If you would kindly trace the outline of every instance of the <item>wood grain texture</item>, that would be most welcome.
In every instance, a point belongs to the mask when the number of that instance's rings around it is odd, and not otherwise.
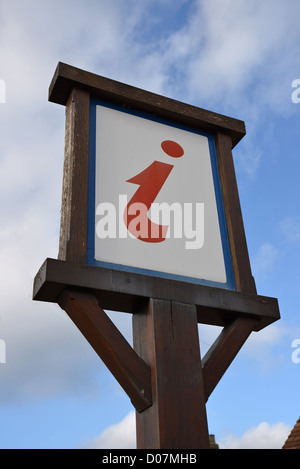
[[[151,381],[150,368],[136,353],[100,306],[96,297],[90,293],[65,290],[61,294],[57,300],[57,302],[66,312],[123,388],[130,398],[136,409],[140,412],[152,404],[151,389]]]
[[[85,264],[86,262],[87,230],[87,215],[88,181],[89,131],[89,111],[90,97],[87,91],[74,88],[72,91],[66,104],[65,150],[63,180],[60,234],[59,252],[58,259]]]
[[[196,313],[194,306],[162,300],[151,299],[148,305],[140,312],[133,315],[133,327],[134,347],[137,352],[151,367],[152,375],[152,387],[153,405],[141,413],[137,414],[137,448],[156,449],[200,449],[209,448],[208,431],[204,395]]]
[[[216,139],[216,147],[218,159],[219,173],[223,196],[225,214],[233,267],[237,292],[240,291],[255,294],[256,290],[254,279],[252,275],[242,215],[239,196],[234,167],[231,149],[232,145],[231,139],[228,135],[218,132]]]
[[[245,125],[243,121],[226,116],[184,103],[165,97],[122,83],[77,68],[60,62],[58,64],[49,89],[49,101],[65,105],[73,88],[80,88],[89,92],[92,97],[107,100],[111,102],[138,110],[151,113],[160,117],[173,120],[184,125],[189,125],[203,131],[214,132],[218,130],[229,133],[234,146],[242,139],[246,132]]]
[[[250,316],[258,320],[254,330],[259,330],[280,318],[278,303],[277,299],[273,298],[193,284],[161,278],[97,267],[79,265],[54,259],[47,259],[41,267],[34,280],[33,296],[35,300],[56,302],[59,295],[63,289],[67,288],[91,291],[96,295],[102,308],[124,312],[133,313],[141,308],[151,298],[163,299],[196,305],[198,322],[208,324],[224,326],[239,316]]]

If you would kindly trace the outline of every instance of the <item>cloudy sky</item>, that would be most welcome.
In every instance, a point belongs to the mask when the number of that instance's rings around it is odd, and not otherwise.
[[[207,408],[209,428],[222,448],[280,448],[299,417],[300,335],[299,303],[300,203],[298,184],[299,179],[300,107],[295,80],[300,79],[299,45],[300,41],[299,17],[300,5],[298,0],[273,1],[269,0],[20,0],[0,0],[0,191],[1,195],[0,256],[1,293],[0,308],[0,448],[135,448],[134,412],[128,398],[62,310],[56,305],[31,301],[33,278],[46,257],[57,258],[64,145],[64,107],[47,102],[49,84],[59,61],[166,96],[245,121],[248,133],[233,151],[251,263],[259,294],[278,297],[282,319],[259,333],[252,335],[208,401]],[[220,330],[207,326],[200,326],[200,346],[203,355]],[[111,316],[127,339],[131,341],[130,316],[111,312]]]

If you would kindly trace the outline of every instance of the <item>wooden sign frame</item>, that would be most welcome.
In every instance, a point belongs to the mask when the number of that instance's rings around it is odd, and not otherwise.
[[[245,127],[243,122],[181,103],[98,76],[59,64],[50,88],[49,100],[55,102],[66,105],[66,140],[61,229],[59,259],[67,260],[82,264],[86,264],[88,178],[89,132],[90,102],[91,98],[100,99],[131,109],[147,113],[196,129],[208,132],[214,136],[217,152],[219,173],[235,281],[237,291],[255,292],[255,287],[251,272],[235,177],[231,153],[231,147],[237,143],[245,134]],[[76,80],[74,80],[76,72],[78,89],[75,88]],[[72,166],[73,172],[69,171]]]
[[[209,448],[205,402],[252,331],[258,331],[280,318],[277,299],[258,295],[251,270],[231,150],[246,135],[244,122],[164,97],[87,72],[59,62],[49,89],[49,101],[66,106],[65,152],[59,249],[58,259],[46,259],[34,280],[33,299],[58,303],[68,314],[126,391],[137,411],[137,448]],[[88,182],[89,178],[89,131],[90,103],[93,98],[140,112],[145,112],[157,117],[213,135],[216,149],[219,175],[235,283],[235,291],[107,268],[87,265]],[[134,348],[130,346],[105,314],[104,308],[133,314]],[[199,323],[223,326],[223,331],[201,362],[197,325]],[[178,414],[172,417],[175,408]]]

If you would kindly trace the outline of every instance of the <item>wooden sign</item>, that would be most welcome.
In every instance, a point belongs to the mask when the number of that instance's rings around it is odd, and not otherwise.
[[[277,299],[257,295],[249,259],[231,150],[245,135],[244,122],[145,91],[63,64],[59,62],[49,90],[49,100],[66,106],[66,126],[60,238],[58,259],[46,259],[35,278],[33,296],[35,300],[56,302],[65,310],[125,390],[137,411],[137,448],[208,448],[209,444],[205,403],[217,384],[252,331],[258,331],[280,318]],[[106,315],[104,308],[132,314],[134,347],[130,346]],[[197,323],[223,326],[222,332],[201,362]]]

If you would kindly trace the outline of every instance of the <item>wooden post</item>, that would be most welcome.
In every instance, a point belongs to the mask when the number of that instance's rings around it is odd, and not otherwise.
[[[191,305],[164,300],[150,299],[148,305],[141,311],[133,315],[133,332],[134,348],[141,358],[151,367],[152,375],[152,406],[136,415],[137,423],[137,449],[209,449],[209,441],[199,344],[196,308]]]
[[[72,91],[66,104],[65,156],[64,161],[60,233],[59,252],[58,257],[59,259],[82,264],[86,263],[86,254],[87,222],[86,211],[88,196],[88,170],[89,122],[89,116],[90,96],[87,91],[75,88]]]

